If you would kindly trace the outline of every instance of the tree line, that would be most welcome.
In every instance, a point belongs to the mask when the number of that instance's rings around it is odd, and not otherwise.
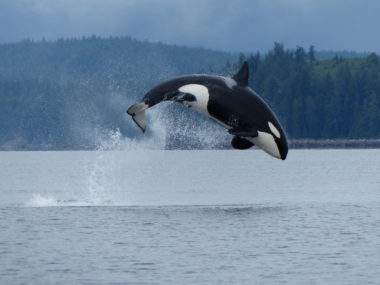
[[[260,95],[267,100],[279,116],[288,134],[292,138],[333,139],[380,138],[380,63],[379,56],[374,53],[362,58],[344,58],[336,56],[328,60],[318,60],[313,46],[306,51],[302,46],[294,50],[286,50],[282,44],[276,43],[273,49],[264,55],[256,54],[247,56],[241,55],[239,62],[247,60],[250,65],[252,73],[250,84]]]

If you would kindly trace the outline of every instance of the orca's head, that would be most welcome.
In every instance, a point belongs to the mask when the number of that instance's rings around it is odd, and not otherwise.
[[[257,135],[256,137],[252,138],[252,142],[261,149],[270,155],[276,158],[284,160],[286,159],[288,151],[288,146],[286,137],[280,126],[275,127],[274,122],[272,121],[267,121],[267,126],[264,125],[258,126]]]
[[[276,116],[267,103],[250,88],[247,86],[243,87],[235,87],[233,91],[237,93],[234,96],[238,97],[237,92],[243,97],[247,97],[251,98],[250,107],[244,110],[244,106],[242,107],[246,115],[245,118],[248,123],[247,124],[254,126],[257,131],[257,137],[252,138],[252,142],[267,153],[276,158],[284,160],[286,159],[288,151],[288,145],[286,135]]]

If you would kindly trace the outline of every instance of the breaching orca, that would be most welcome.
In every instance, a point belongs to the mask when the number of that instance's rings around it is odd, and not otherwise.
[[[232,147],[236,149],[247,149],[255,145],[274,157],[285,160],[288,152],[288,146],[285,134],[278,120],[270,108],[252,89],[248,87],[249,71],[248,63],[245,62],[238,73],[231,78],[227,77],[206,75],[191,75],[179,77],[160,84],[148,92],[144,97],[142,101],[131,106],[127,112],[144,133],[146,126],[146,121],[145,110],[163,101],[175,101],[195,110],[215,120],[226,128],[233,137],[231,143]]]

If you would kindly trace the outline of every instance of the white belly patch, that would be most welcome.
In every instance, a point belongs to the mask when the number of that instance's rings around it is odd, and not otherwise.
[[[267,153],[275,157],[280,159],[281,157],[280,152],[274,138],[271,134],[264,132],[258,131],[258,136],[254,138],[250,138],[248,139],[254,143],[254,144]]]

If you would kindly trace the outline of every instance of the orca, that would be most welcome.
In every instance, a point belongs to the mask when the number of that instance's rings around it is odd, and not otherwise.
[[[249,74],[249,67],[247,62],[244,62],[240,70],[232,77],[225,77],[221,76],[197,74],[178,77],[160,84],[152,89],[143,97],[142,101],[135,104],[130,107],[127,112],[144,133],[146,129],[146,119],[145,110],[163,101],[173,101],[195,110],[204,115],[213,119],[227,129],[228,132],[233,136],[231,144],[234,149],[244,150],[256,146],[276,158],[285,160],[288,152],[288,145],[285,133],[274,113],[266,102],[254,91],[248,86]]]

